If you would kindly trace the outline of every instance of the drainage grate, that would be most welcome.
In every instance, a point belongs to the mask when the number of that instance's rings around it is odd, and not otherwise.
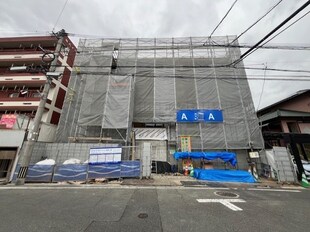
[[[140,213],[138,216],[138,218],[143,219],[147,218],[148,216],[148,214],[144,213]]]
[[[238,198],[239,196],[240,195],[230,192],[221,192],[217,191],[219,192],[214,192],[215,195],[225,197]]]

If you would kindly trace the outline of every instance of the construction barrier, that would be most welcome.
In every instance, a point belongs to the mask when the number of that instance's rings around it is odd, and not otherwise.
[[[105,178],[121,178],[121,170],[120,163],[109,163],[107,164],[89,165],[88,175],[88,179]]]
[[[122,161],[118,163],[111,163],[94,165],[86,164],[47,165],[29,165],[29,166],[25,181],[28,182],[41,182],[48,183],[52,182],[71,181],[85,181],[88,179],[107,178],[113,178],[140,177],[140,161]],[[13,182],[16,180],[20,165],[17,165],[13,178]]]
[[[68,164],[64,165],[56,165],[54,170],[53,181],[53,182],[70,181],[85,181],[87,178],[87,174],[88,164]]]
[[[27,182],[42,182],[47,183],[51,182],[53,174],[54,165],[29,165],[27,173],[25,180]],[[17,166],[13,177],[13,181],[15,181],[17,177],[20,166],[18,164]]]
[[[140,161],[123,161],[120,163],[121,171],[121,177],[139,177],[140,175]]]

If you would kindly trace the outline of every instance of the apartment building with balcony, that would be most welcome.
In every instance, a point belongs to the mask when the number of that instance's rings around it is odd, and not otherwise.
[[[32,122],[39,104],[46,79],[43,69],[49,70],[53,55],[55,51],[58,39],[55,35],[50,36],[22,37],[4,38],[0,38],[0,179],[8,177],[9,173],[12,168],[14,161],[23,142],[27,135],[27,130],[32,126]],[[62,73],[61,79],[53,81],[49,92],[40,130],[39,141],[43,141],[52,142],[55,137],[56,127],[59,121],[61,112],[65,98],[74,60],[76,53],[76,48],[72,41],[67,37],[65,37],[62,48],[58,57],[56,71]],[[11,71],[10,67],[27,66],[28,71]],[[50,54],[45,56],[43,54]]]

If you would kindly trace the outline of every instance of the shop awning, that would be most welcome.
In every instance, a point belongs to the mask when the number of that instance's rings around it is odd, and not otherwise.
[[[208,160],[222,159],[225,162],[230,162],[234,167],[237,163],[236,154],[232,152],[228,152],[225,151],[221,152],[178,152],[174,153],[174,158],[178,160],[179,159],[189,158],[198,159],[202,158]]]

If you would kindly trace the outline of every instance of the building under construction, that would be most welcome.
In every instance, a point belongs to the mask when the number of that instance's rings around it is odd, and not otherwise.
[[[152,159],[173,162],[172,154],[176,151],[210,151],[215,150],[236,152],[240,169],[247,167],[248,151],[263,148],[262,138],[257,119],[247,78],[242,62],[234,66],[231,64],[240,57],[240,49],[234,35],[219,37],[162,38],[140,39],[81,39],[78,46],[78,52],[69,85],[57,132],[57,143],[107,143],[118,144],[131,149],[124,149],[123,159],[139,159],[142,144],[149,141],[152,145]]]

